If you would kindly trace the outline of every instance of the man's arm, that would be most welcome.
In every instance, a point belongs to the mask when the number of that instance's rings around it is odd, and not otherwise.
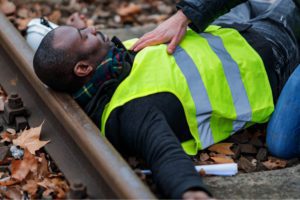
[[[246,0],[183,0],[177,4],[177,8],[180,9],[191,22],[190,26],[193,30],[197,32],[201,32],[205,30],[207,26],[220,16],[230,11],[230,9],[242,3],[248,1]]]
[[[153,173],[153,178],[158,187],[166,197],[174,199],[181,199],[186,192],[191,191],[192,195],[194,191],[206,191],[202,193],[204,198],[209,198],[208,193],[204,186],[200,176],[195,170],[194,166],[190,158],[186,155],[164,116],[159,110],[146,100],[145,101],[135,100],[120,108],[120,109],[115,120],[119,125],[118,137],[110,131],[116,126],[111,117],[108,121],[109,125],[106,133],[108,138],[114,145],[121,146],[125,149],[143,158],[150,167]],[[185,197],[190,198],[189,192]]]

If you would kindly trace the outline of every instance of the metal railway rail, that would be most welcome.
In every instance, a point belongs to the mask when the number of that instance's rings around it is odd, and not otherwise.
[[[92,198],[110,198],[151,199],[156,198],[150,191],[139,179],[119,154],[106,139],[99,136],[99,130],[72,99],[70,96],[47,89],[37,78],[34,74],[32,67],[33,52],[24,39],[0,11],[0,83],[8,93],[15,92],[21,96],[25,105],[31,113],[29,120],[30,126],[37,126],[45,120],[42,132],[42,139],[50,139],[51,143],[46,146],[46,150],[54,160],[69,182],[79,181],[87,186],[88,195]]]

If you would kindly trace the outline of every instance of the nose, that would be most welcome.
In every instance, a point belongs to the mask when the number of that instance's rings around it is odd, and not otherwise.
[[[96,28],[93,26],[91,26],[87,28],[87,31],[92,34],[95,35],[97,34]]]

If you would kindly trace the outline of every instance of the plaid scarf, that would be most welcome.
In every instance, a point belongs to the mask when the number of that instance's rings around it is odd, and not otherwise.
[[[126,51],[125,49],[117,48],[118,47],[113,47],[108,53],[102,62],[98,65],[94,74],[90,81],[83,85],[84,86],[72,95],[72,96],[80,106],[84,107],[92,98],[94,96],[98,89],[104,82],[113,78],[118,78],[118,77],[122,71],[123,61],[123,56]]]

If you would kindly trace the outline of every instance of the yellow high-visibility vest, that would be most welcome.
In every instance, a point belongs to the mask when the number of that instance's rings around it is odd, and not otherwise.
[[[263,123],[267,121],[274,109],[272,94],[271,89],[262,59],[258,54],[236,30],[229,28],[221,28],[217,26],[210,26],[204,33],[198,34],[189,29],[180,44],[176,49],[173,55],[168,55],[166,52],[167,45],[163,44],[145,48],[136,55],[130,74],[122,82],[117,88],[110,101],[106,106],[102,115],[101,124],[101,128],[102,134],[105,134],[105,128],[106,122],[112,111],[117,108],[134,99],[157,93],[165,92],[169,92],[175,95],[180,101],[183,107],[189,128],[194,139],[182,143],[185,152],[190,155],[195,155],[198,151],[227,138],[231,135],[239,130],[255,123]],[[133,44],[135,39],[124,43],[128,46]]]

